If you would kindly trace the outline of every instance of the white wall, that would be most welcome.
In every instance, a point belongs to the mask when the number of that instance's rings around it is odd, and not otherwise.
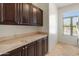
[[[72,11],[76,11],[77,10],[78,12],[79,8],[79,4],[75,3],[77,4],[73,4],[66,6],[63,7],[58,9],[58,15],[59,13],[58,19],[59,17],[58,21],[59,19],[58,24],[58,30],[59,28],[58,34],[59,32],[58,37],[60,42],[62,42],[75,45],[77,44],[77,37],[75,37],[63,35],[63,13],[65,12]]]
[[[38,27],[34,26],[20,26],[16,25],[18,26],[14,25],[0,25],[0,37],[4,36],[8,36],[12,35],[25,33],[37,31],[38,29]]]
[[[43,26],[38,28],[40,29],[39,30],[43,32],[48,32],[49,30],[49,4],[47,3],[34,3],[34,5],[35,5],[43,10]]]
[[[44,13],[44,17],[43,15],[44,19],[43,18],[44,22],[44,25],[41,29],[41,26],[24,26],[18,25],[20,26],[16,25],[18,26],[14,25],[0,25],[0,37],[5,36],[13,35],[21,33],[19,34],[24,33],[25,33],[37,31],[46,31],[44,32],[48,31],[48,16],[49,18],[48,13],[48,4],[44,3],[46,4],[41,3],[43,4],[39,3],[34,3],[34,4],[42,9],[43,9]]]
[[[49,52],[50,52],[54,49],[57,42],[57,28],[58,18],[58,14],[57,16],[58,12],[56,5],[54,3],[50,3],[49,6]]]

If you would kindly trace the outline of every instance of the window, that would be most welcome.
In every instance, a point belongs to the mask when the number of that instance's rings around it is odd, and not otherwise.
[[[69,35],[70,35],[71,30],[70,29],[70,22],[71,22],[70,18],[64,18],[64,34]]]
[[[71,17],[64,17],[64,35],[78,36],[77,35],[77,28],[78,16],[73,16]]]

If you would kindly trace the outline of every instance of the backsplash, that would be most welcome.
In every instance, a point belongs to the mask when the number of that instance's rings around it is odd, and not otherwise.
[[[38,27],[36,26],[20,26],[16,25],[18,26],[14,25],[0,25],[0,37],[13,35],[18,34],[26,33],[31,32],[33,32],[36,31],[34,32],[38,31]]]

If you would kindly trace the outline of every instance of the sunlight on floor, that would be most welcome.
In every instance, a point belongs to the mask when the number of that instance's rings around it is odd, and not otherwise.
[[[79,47],[77,47],[75,46],[62,43],[58,43],[56,46],[55,50],[52,51],[47,54],[46,56],[79,56]]]

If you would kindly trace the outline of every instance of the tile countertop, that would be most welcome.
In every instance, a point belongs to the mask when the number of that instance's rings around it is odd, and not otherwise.
[[[31,35],[31,33],[27,35],[28,34],[24,34],[16,35],[16,37],[12,38],[14,37],[10,38],[9,38],[5,40],[0,41],[0,55],[8,52],[20,47],[24,45],[28,44],[32,42],[40,39],[47,36],[47,35],[48,34],[44,33],[40,32],[42,33],[32,33]],[[21,35],[22,35],[22,36],[21,37]]]

